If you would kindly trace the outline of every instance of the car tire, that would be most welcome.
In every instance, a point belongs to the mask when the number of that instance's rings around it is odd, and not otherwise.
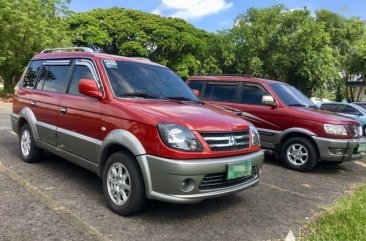
[[[362,129],[363,131],[363,136],[366,136],[366,125],[364,125]]]
[[[313,143],[307,139],[302,137],[292,137],[285,141],[282,147],[281,152],[281,158],[284,164],[289,168],[293,170],[304,172],[310,171],[316,166],[317,162],[317,151]]]
[[[140,211],[145,207],[146,203],[145,187],[142,174],[136,159],[131,154],[124,152],[116,152],[109,156],[103,170],[103,189],[108,205],[112,211],[122,216],[126,216],[134,214]]]
[[[38,161],[42,158],[43,150],[39,148],[35,145],[35,140],[33,134],[29,125],[28,124],[24,124],[21,128],[19,134],[19,147],[22,160],[27,163],[33,163]]]

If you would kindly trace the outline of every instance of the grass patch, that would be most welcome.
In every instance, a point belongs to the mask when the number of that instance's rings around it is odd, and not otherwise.
[[[301,236],[298,240],[322,240],[326,241],[335,240],[366,240],[366,184],[362,185],[362,186],[355,188],[351,194],[340,199],[328,209],[317,217],[314,222],[308,224],[306,228],[307,234]]]

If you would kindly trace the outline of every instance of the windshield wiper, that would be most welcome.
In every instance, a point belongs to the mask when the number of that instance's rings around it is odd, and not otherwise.
[[[155,95],[142,92],[133,92],[129,93],[126,93],[118,95],[120,97],[138,97],[147,98],[158,99],[159,97]]]
[[[197,103],[204,105],[205,105],[205,103],[201,101],[192,99],[182,96],[170,96],[172,97],[168,97],[164,98],[167,100],[180,101],[189,101]]]
[[[288,104],[288,106],[292,106],[301,107],[306,107],[306,105],[302,104],[298,104],[300,103],[296,104]]]

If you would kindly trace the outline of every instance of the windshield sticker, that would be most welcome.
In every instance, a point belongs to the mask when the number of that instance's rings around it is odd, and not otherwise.
[[[104,62],[105,64],[108,69],[114,68],[118,68],[116,61],[110,60],[104,60]]]

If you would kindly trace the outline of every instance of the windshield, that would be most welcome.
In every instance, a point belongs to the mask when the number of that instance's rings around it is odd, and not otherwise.
[[[294,87],[290,85],[284,84],[275,83],[271,83],[270,85],[275,92],[287,106],[292,106],[311,107],[315,107],[317,106],[300,91]]]
[[[116,97],[131,97],[159,99],[173,99],[185,101],[199,101],[190,89],[181,78],[180,78],[172,71],[163,67],[140,63],[118,61],[104,60],[103,63],[110,81],[111,86]]]

